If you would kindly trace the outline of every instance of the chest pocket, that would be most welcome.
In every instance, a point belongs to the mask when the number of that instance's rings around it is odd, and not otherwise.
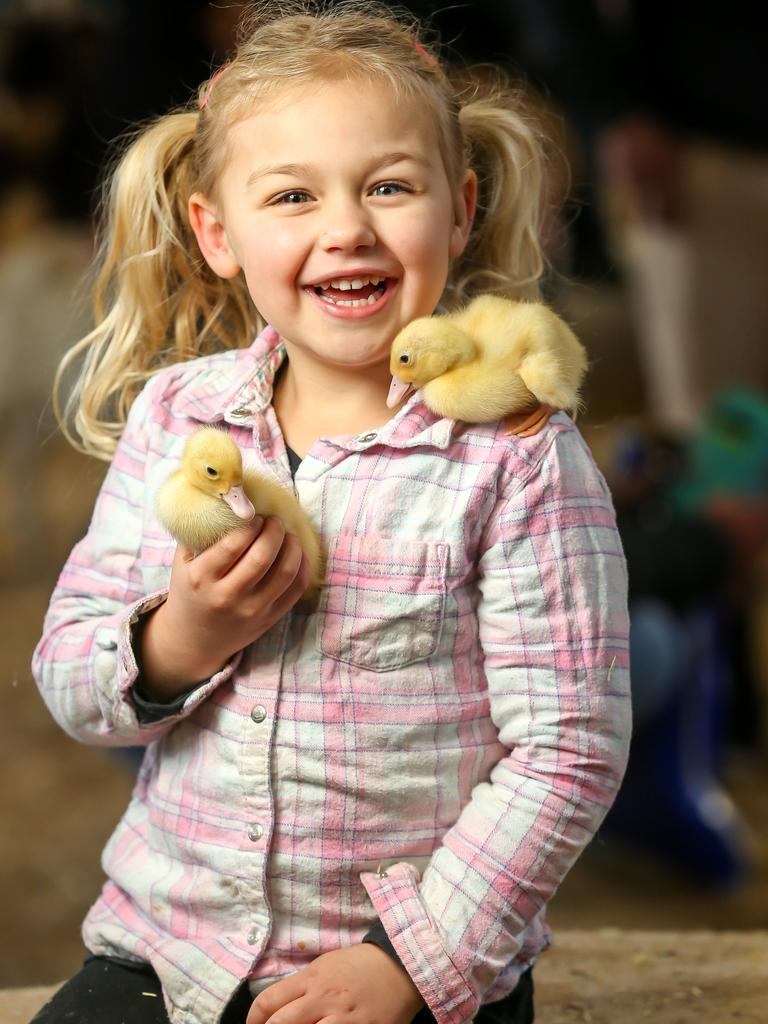
[[[443,543],[399,540],[372,535],[340,534],[333,541],[328,554],[327,586],[323,588],[318,617],[317,646],[324,655],[349,664],[376,671],[395,669],[430,657],[437,648],[444,615],[448,545]]]

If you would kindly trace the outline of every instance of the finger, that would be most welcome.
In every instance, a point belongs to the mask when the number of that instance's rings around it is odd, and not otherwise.
[[[268,572],[259,580],[254,582],[251,588],[252,593],[257,596],[265,606],[279,601],[293,585],[300,573],[303,557],[303,552],[297,537],[291,534],[286,534],[278,554]]]
[[[317,997],[310,995],[304,995],[279,1008],[268,1020],[267,1024],[316,1024],[324,1015],[324,1011],[319,1007]]]
[[[195,560],[199,571],[215,579],[219,579],[226,575],[253,543],[263,529],[263,520],[257,516],[251,523],[245,524],[226,535],[197,556]]]
[[[287,589],[277,595],[271,605],[267,628],[271,627],[298,603],[306,591],[310,582],[311,572],[308,559],[302,554],[299,570]]]
[[[287,534],[281,520],[270,516],[266,522],[261,534],[232,569],[227,581],[234,587],[249,593],[258,592],[265,600],[274,599],[281,593],[287,583],[280,587],[279,581],[286,574],[286,563],[291,561],[291,552],[295,550],[294,539]]]
[[[254,539],[238,561],[231,566],[227,575],[227,583],[233,590],[244,595],[253,594],[267,582],[272,580],[276,565],[281,566],[286,536],[286,530],[280,519],[268,516],[258,537]],[[263,603],[279,595],[279,590],[274,588],[267,596]]]
[[[306,981],[301,970],[269,986],[254,1000],[248,1015],[246,1024],[263,1024],[282,1007],[303,996],[306,990]]]
[[[259,608],[254,612],[249,613],[255,618],[258,614],[260,625],[260,635],[270,629],[291,610],[295,607],[301,608],[301,600],[306,588],[299,582],[294,582],[290,588],[268,607],[268,612],[263,611],[266,604],[263,599],[259,600]],[[311,603],[307,608],[307,614],[314,610],[315,606]]]

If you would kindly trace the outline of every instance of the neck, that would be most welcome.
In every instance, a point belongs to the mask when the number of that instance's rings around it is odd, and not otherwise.
[[[305,359],[303,353],[288,346],[288,363],[277,384],[273,398],[273,406],[287,444],[303,457],[319,436],[349,436],[383,425],[395,414],[385,405],[391,378],[388,360],[372,366],[356,369],[321,364]]]

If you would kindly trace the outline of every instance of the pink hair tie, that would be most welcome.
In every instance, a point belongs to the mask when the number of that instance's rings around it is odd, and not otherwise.
[[[426,50],[419,42],[414,42],[414,46],[419,53],[427,62],[431,67],[436,69],[438,66],[437,60],[430,54]]]
[[[230,64],[225,64],[217,71],[211,79],[203,99],[200,104],[199,109],[200,111],[204,110],[209,101],[213,88],[215,84],[229,68]]]

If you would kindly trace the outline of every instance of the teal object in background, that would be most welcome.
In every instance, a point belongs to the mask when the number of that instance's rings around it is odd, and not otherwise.
[[[729,389],[716,397],[709,409],[701,426],[687,444],[685,471],[668,493],[676,508],[687,511],[695,511],[717,494],[755,498],[768,497],[768,400],[763,396],[743,390]]]

